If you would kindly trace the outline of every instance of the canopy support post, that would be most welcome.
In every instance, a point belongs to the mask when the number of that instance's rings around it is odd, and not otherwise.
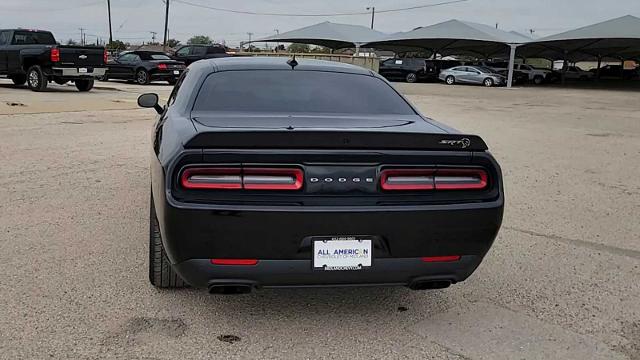
[[[510,54],[508,72],[507,88],[512,88],[514,72],[515,60],[517,44],[509,44],[510,48]]]
[[[355,52],[354,56],[359,56],[360,50],[360,43],[356,43],[355,46]]]
[[[600,80],[600,75],[602,60],[602,56],[600,55],[598,55],[597,60],[598,60],[597,64],[596,77],[596,82],[599,82]]]

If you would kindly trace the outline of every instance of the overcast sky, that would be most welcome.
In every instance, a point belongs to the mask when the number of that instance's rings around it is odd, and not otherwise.
[[[530,28],[535,30],[534,37],[541,37],[624,15],[640,16],[640,0],[470,0],[466,2],[403,12],[376,14],[375,29],[390,33],[409,30],[415,27],[429,25],[454,18],[493,25],[498,22],[501,29],[528,33]],[[370,25],[370,15],[322,17],[281,17],[232,14],[195,7],[177,2],[171,2],[169,26],[171,37],[184,41],[194,34],[208,35],[218,41],[224,40],[231,46],[248,39],[247,31],[254,33],[254,39],[274,34],[274,28],[283,32],[324,21],[365,25]],[[18,27],[52,30],[61,43],[70,38],[79,39],[81,27],[86,29],[88,41],[95,41],[95,35],[108,39],[107,0],[0,0],[0,28]],[[442,0],[217,0],[188,0],[189,2],[223,8],[261,12],[312,13],[326,13],[366,11],[366,7],[373,5],[379,10],[442,2]],[[164,0],[111,0],[114,37],[127,42],[138,43],[151,40],[151,31],[157,31],[157,39],[161,41],[164,21]]]

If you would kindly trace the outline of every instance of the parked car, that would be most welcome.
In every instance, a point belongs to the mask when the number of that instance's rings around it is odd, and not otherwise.
[[[606,65],[600,68],[600,78],[617,78],[632,79],[640,77],[640,68],[636,67],[635,69],[625,69],[620,65]],[[597,69],[588,70],[595,75],[597,74]]]
[[[255,289],[274,287],[386,285],[406,286],[415,290],[443,288],[466,279],[479,265],[497,235],[503,215],[504,197],[500,168],[479,136],[466,135],[424,117],[382,77],[358,66],[315,60],[260,57],[234,57],[194,62],[175,86],[165,106],[158,104],[158,94],[141,94],[137,103],[161,113],[155,125],[152,144],[150,194],[149,280],[156,287],[205,287],[212,293],[245,293]]]
[[[514,64],[514,73],[527,74],[527,81],[532,82],[537,85],[550,81],[551,69],[545,69],[539,68],[526,64]],[[505,75],[508,71],[509,66],[508,62],[496,62],[494,63],[485,63],[484,66],[492,69],[497,72]],[[518,77],[522,80],[522,78],[519,74]]]
[[[32,91],[45,91],[49,82],[63,84],[73,80],[78,91],[88,91],[92,89],[95,77],[104,75],[106,68],[106,52],[104,48],[93,46],[64,46],[57,43],[52,33],[48,31],[19,29],[11,29],[7,30],[0,30],[0,75],[5,75],[17,85],[27,84]]]
[[[507,80],[505,76],[500,74],[489,68],[478,66],[458,66],[453,68],[441,71],[439,77],[439,79],[450,85],[454,85],[455,83],[482,84],[488,87],[506,85]]]
[[[170,84],[175,84],[177,80],[186,68],[185,64],[179,61],[174,60],[166,54],[162,52],[146,51],[131,51],[122,54],[113,61],[108,63],[108,71],[101,80],[106,81],[110,79],[119,79],[132,80],[141,85],[149,84],[152,81],[166,81]]]
[[[595,77],[595,74],[589,71],[586,71],[577,66],[567,66],[566,70],[557,70],[555,77],[561,79],[564,72],[565,79],[570,80],[580,80],[584,81],[592,79]]]
[[[184,62],[187,66],[196,61],[204,59],[226,57],[230,56],[227,52],[225,46],[218,44],[213,44],[209,45],[185,45],[177,48],[172,58],[176,60]]]
[[[437,80],[439,74],[442,69],[446,69],[460,64],[460,62],[447,60],[436,60],[421,58],[391,58],[380,63],[379,72],[382,76],[389,80],[403,80],[409,83],[413,83],[419,81],[432,81]]]

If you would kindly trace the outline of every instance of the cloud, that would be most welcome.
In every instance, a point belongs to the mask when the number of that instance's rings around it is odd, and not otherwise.
[[[527,32],[533,28],[538,36],[544,36],[620,16],[629,14],[640,16],[640,0],[620,0],[604,3],[599,0],[470,0],[467,2],[396,13],[377,14],[375,20],[376,29],[388,33],[403,31],[455,18],[492,25],[498,23],[501,29]],[[234,45],[248,38],[247,32],[252,32],[255,38],[271,35],[276,28],[283,32],[324,21],[357,24],[368,26],[370,22],[370,15],[330,17],[277,17],[231,14],[191,6],[177,2],[170,2],[170,36],[184,41],[194,34],[203,34]],[[3,27],[39,28],[53,31],[60,42],[70,38],[79,39],[81,27],[86,29],[89,41],[95,41],[95,36],[108,39],[108,28],[106,0],[68,0],[52,2],[45,0],[2,0]],[[351,0],[326,0],[322,1],[298,0],[189,0],[190,2],[225,8],[263,12],[312,13],[326,13],[362,11],[373,3],[380,10],[439,2],[441,0],[399,0],[393,1]],[[111,0],[114,37],[131,42],[150,41],[152,31],[156,31],[161,41],[164,23],[164,0]]]

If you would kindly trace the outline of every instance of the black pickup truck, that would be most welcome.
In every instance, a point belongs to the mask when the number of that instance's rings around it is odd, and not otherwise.
[[[49,82],[63,84],[69,81],[74,81],[79,91],[89,91],[93,86],[95,77],[104,76],[106,69],[106,53],[104,48],[93,46],[62,46],[58,44],[51,32],[38,30],[13,29],[9,30],[0,30],[0,75],[5,75],[17,85],[22,85],[26,82],[29,88],[34,91],[41,91],[45,90]]]

